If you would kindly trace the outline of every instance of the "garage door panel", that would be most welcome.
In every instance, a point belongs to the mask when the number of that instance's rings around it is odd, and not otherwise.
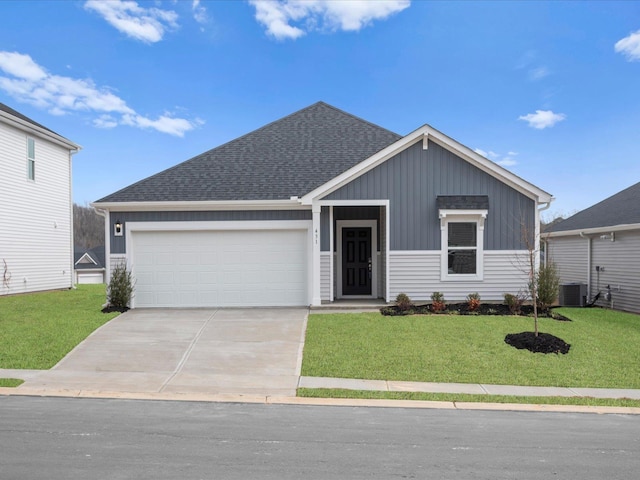
[[[308,275],[307,230],[294,230],[193,231],[177,232],[132,232],[132,253],[133,271],[136,281],[135,303],[137,307],[164,306],[191,307],[212,306],[264,306],[308,305]]]

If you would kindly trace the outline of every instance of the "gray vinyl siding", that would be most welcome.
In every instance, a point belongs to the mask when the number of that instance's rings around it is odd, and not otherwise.
[[[615,232],[615,242],[608,239],[602,239],[597,236],[592,240],[592,291],[594,296],[599,289],[602,293],[598,305],[623,310],[640,313],[640,230],[625,232]],[[603,299],[608,284],[611,288],[612,304]],[[595,271],[596,266],[601,267],[599,273]]]
[[[254,211],[175,211],[153,212],[110,212],[111,254],[118,254],[126,253],[125,235],[114,237],[113,226],[118,219],[123,223],[125,231],[127,222],[160,222],[191,221],[195,222],[202,221],[268,221],[291,220],[312,220],[312,210],[258,210]]]
[[[588,269],[587,265],[588,245],[588,239],[576,236],[574,237],[560,237],[549,239],[548,244],[548,259],[556,265],[561,283],[588,283]]]
[[[378,226],[376,234],[378,252],[381,248],[380,233],[381,229],[380,214],[381,207],[375,206],[350,206],[346,207],[334,207],[334,212],[333,216],[334,224],[334,251],[337,251],[335,247],[335,242],[337,242],[336,230],[336,226],[335,222],[339,220],[376,220]],[[330,251],[329,242],[330,234],[329,230],[330,222],[330,218],[329,207],[323,207],[321,211],[321,251]]]
[[[535,217],[535,202],[529,198],[431,141],[427,150],[422,149],[422,142],[418,142],[382,164],[325,197],[326,200],[390,200],[390,230],[389,249],[394,250],[440,250],[440,224],[436,202],[437,195],[487,195],[489,199],[489,211],[485,226],[484,249],[489,250],[525,250],[524,232],[529,231],[533,236]]]
[[[615,232],[615,241],[592,234],[591,287],[589,295],[592,299],[598,292],[602,293],[596,305],[640,313],[640,304],[638,300],[640,296],[640,231]],[[548,240],[550,258],[558,267],[561,283],[571,283],[575,282],[588,283],[588,239],[577,236],[555,237]],[[607,291],[607,285],[611,286],[612,303],[605,300],[604,296]],[[596,267],[600,267],[600,271],[596,271]]]

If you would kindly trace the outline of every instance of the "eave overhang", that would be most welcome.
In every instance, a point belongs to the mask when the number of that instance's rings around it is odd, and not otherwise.
[[[195,211],[234,210],[309,210],[311,206],[303,206],[297,198],[293,198],[289,200],[272,200],[268,201],[250,200],[226,201],[196,201],[148,202],[94,202],[90,204],[93,208],[100,210],[107,210],[113,212],[148,211]]]
[[[640,222],[635,224],[623,224],[611,226],[606,226],[589,228],[568,230],[564,231],[547,232],[542,234],[542,238],[551,238],[569,236],[592,235],[614,232],[640,230]]]
[[[47,140],[65,148],[75,153],[82,149],[81,146],[53,132],[16,117],[4,111],[0,111],[0,121],[1,121],[27,133]]]

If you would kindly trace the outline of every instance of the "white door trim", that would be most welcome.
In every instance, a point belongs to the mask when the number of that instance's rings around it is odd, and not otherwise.
[[[378,261],[377,248],[377,220],[336,220],[337,239],[337,286],[336,299],[344,298],[353,299],[362,298],[371,299],[369,298],[377,299],[378,269],[377,265]],[[371,283],[371,295],[357,296],[343,295],[342,282],[342,229],[352,227],[371,227],[371,233],[372,274]]]

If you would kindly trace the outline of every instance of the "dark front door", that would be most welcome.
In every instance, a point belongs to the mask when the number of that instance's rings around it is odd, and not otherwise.
[[[371,280],[372,274],[371,269],[372,265],[371,238],[372,232],[370,227],[352,227],[342,229],[342,283],[343,295],[371,295]]]

